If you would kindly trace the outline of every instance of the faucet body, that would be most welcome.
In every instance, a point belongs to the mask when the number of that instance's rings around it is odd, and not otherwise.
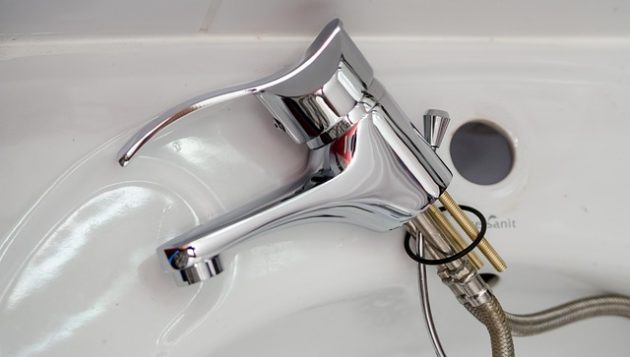
[[[196,97],[163,113],[138,132],[120,152],[119,161],[123,167],[149,139],[164,127],[193,111],[244,95],[254,94],[274,117],[278,127],[286,132],[295,142],[309,146],[309,164],[303,179],[274,200],[262,204],[255,202],[236,211],[215,218],[171,240],[158,248],[158,253],[167,268],[173,271],[181,284],[191,284],[207,279],[221,272],[223,268],[219,256],[222,251],[244,240],[273,229],[303,222],[324,221],[346,222],[378,231],[386,231],[400,227],[421,212],[445,191],[452,177],[451,173],[413,124],[373,75],[372,69],[342,27],[338,19],[328,24],[309,48],[303,60],[291,70],[248,84]]]

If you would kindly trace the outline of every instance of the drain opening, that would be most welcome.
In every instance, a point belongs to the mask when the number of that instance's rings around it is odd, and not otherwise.
[[[511,141],[507,136],[504,131],[492,124],[482,121],[474,121],[465,124],[458,128],[452,138],[450,145],[450,153],[455,169],[467,180],[478,185],[491,185],[499,183],[507,177],[511,171],[514,163],[514,150]]]

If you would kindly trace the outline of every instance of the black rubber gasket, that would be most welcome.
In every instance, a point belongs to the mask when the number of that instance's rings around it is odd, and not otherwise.
[[[407,231],[404,243],[404,248],[408,256],[413,260],[419,263],[427,265],[440,265],[452,262],[465,256],[478,246],[484,238],[487,228],[487,221],[481,212],[469,206],[462,205],[458,206],[463,210],[472,213],[477,216],[481,223],[480,231],[471,244],[459,252],[445,258],[439,259],[427,259],[419,256],[410,248],[411,234]],[[440,207],[440,211],[445,211],[445,207]]]

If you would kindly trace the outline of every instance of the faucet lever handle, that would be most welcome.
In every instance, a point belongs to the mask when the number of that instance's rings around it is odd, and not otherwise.
[[[138,151],[155,135],[164,128],[195,111],[215,105],[219,103],[235,99],[246,95],[254,91],[255,82],[215,91],[200,95],[190,99],[175,106],[160,114],[141,128],[118,152],[118,161],[121,166],[125,167]]]
[[[372,68],[342,27],[341,21],[337,19],[330,22],[322,31],[307,50],[305,56],[292,68],[249,83],[200,95],[167,110],[159,115],[147,124],[127,142],[118,155],[118,161],[122,167],[157,133],[169,125],[194,112],[216,104],[247,95],[255,95],[258,99],[269,111],[287,134],[298,144],[306,143],[312,150],[332,142],[345,133],[348,129],[362,118],[366,108],[374,103],[382,93],[368,93],[374,78]]]

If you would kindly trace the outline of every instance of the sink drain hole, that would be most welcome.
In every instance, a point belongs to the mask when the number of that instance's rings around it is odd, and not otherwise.
[[[491,185],[499,183],[507,177],[511,171],[514,163],[514,151],[512,143],[504,131],[494,124],[483,121],[473,121],[463,125],[456,130],[450,144],[450,153],[455,169],[467,180],[478,185]]]

